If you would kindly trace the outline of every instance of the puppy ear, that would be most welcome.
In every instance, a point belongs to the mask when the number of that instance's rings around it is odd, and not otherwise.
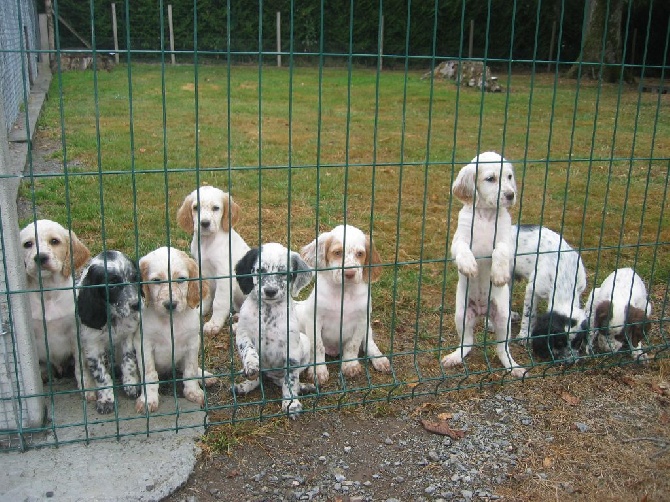
[[[368,270],[364,270],[366,280],[369,276],[370,283],[375,282],[381,277],[382,270],[380,267],[372,265],[381,265],[381,259],[379,254],[377,251],[373,241],[366,234],[366,265],[371,266]]]
[[[632,347],[636,347],[645,337],[645,332],[649,324],[647,317],[644,311],[634,307],[628,306],[625,318],[625,323],[630,325],[628,331]]]
[[[107,313],[106,304],[104,300],[105,291],[100,287],[88,287],[101,284],[105,284],[104,275],[104,269],[96,265],[92,265],[87,271],[80,284],[83,288],[79,289],[77,297],[77,309],[80,320],[83,324],[94,329],[101,329],[107,322]]]
[[[326,232],[319,235],[318,239],[313,240],[311,243],[303,247],[300,252],[301,256],[308,265],[313,268],[322,268],[327,267],[326,258],[333,239],[333,238],[330,232]]]
[[[311,282],[312,274],[310,266],[302,259],[298,253],[291,251],[291,272],[290,279],[292,283],[292,287],[291,290],[292,296],[297,296],[301,290]]]
[[[186,233],[192,234],[194,230],[192,211],[193,198],[193,194],[189,194],[184,200],[182,204],[177,213],[177,222],[180,228],[182,228]]]
[[[595,328],[598,329],[606,328],[609,324],[609,320],[611,317],[612,305],[610,301],[604,301],[599,303],[595,311]]]
[[[474,164],[469,164],[462,168],[458,174],[457,177],[452,186],[452,194],[465,204],[472,204],[474,200],[475,188],[475,178],[476,168]]]
[[[201,298],[206,297],[209,293],[208,281],[204,280],[202,281],[198,280],[199,278],[198,268],[196,262],[189,256],[185,253],[183,253],[183,259],[186,261],[189,274],[189,278],[187,294],[187,304],[191,309],[195,309],[199,305]],[[201,282],[202,284],[202,291],[201,288]]]
[[[253,279],[250,275],[258,256],[259,250],[258,248],[252,248],[238,261],[235,267],[236,278],[241,289],[244,294],[247,295],[254,289],[254,283]]]
[[[90,257],[90,252],[86,246],[81,242],[72,230],[69,237],[71,245],[72,255],[72,260],[74,264],[75,270],[79,269],[86,263],[87,263]],[[67,245],[62,273],[64,277],[69,277],[73,272],[70,265],[70,245]]]
[[[150,288],[148,283],[149,267],[149,263],[143,257],[139,262],[140,279],[143,284],[141,286],[141,293],[144,299],[146,306],[151,306],[151,301]]]
[[[232,197],[229,195],[224,199],[223,204],[224,211],[223,211],[221,224],[223,229],[227,232],[236,225],[239,219],[240,212],[240,208],[238,204],[233,201]]]

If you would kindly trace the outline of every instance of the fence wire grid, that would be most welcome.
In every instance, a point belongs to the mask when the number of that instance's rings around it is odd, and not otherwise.
[[[330,53],[323,35],[329,22],[320,3],[317,50],[306,54],[295,50],[298,3],[287,2],[282,52],[268,44],[267,8],[258,4],[258,42],[242,51],[199,48],[200,22],[215,13],[192,8],[193,49],[170,49],[167,2],[160,1],[152,14],[161,31],[154,48],[133,49],[133,20],[129,1],[115,4],[125,20],[118,65],[107,65],[112,47],[98,44],[92,29],[89,48],[61,47],[65,25],[54,22],[54,47],[42,49],[52,59],[53,79],[35,142],[43,154],[29,156],[18,198],[21,227],[41,219],[55,220],[69,230],[69,266],[76,268],[75,234],[92,255],[118,249],[137,262],[157,248],[170,247],[171,263],[162,276],[150,275],[142,265],[138,280],[115,282],[107,271],[104,295],[111,296],[115,286],[131,284],[144,295],[136,356],[146,362],[149,350],[166,351],[173,357],[171,368],[159,374],[160,404],[150,412],[148,383],[156,383],[147,367],[131,394],[143,392],[138,401],[127,396],[119,373],[108,387],[93,384],[89,391],[113,390],[114,402],[103,414],[77,388],[73,373],[89,368],[86,357],[71,361],[72,368],[48,367],[42,395],[23,395],[20,383],[3,401],[43,398],[46,410],[44,424],[0,431],[0,441],[8,450],[117,438],[284,416],[282,389],[267,377],[246,396],[230,390],[245,379],[234,330],[237,317],[225,317],[224,327],[211,333],[206,303],[192,303],[187,310],[197,313],[198,363],[218,379],[214,384],[201,371],[184,375],[180,346],[188,329],[172,304],[164,332],[167,346],[149,347],[149,332],[154,333],[151,288],[168,285],[166,301],[175,302],[190,285],[202,291],[213,281],[227,286],[215,294],[233,294],[235,277],[207,272],[207,251],[192,256],[203,274],[185,275],[176,259],[204,240],[177,220],[186,197],[200,186],[216,186],[233,197],[219,204],[222,227],[232,227],[251,248],[276,241],[296,253],[339,225],[355,226],[368,237],[358,262],[342,264],[341,254],[327,254],[322,262],[304,256],[316,279],[297,296],[304,302],[313,289],[336,292],[325,307],[335,313],[340,347],[348,334],[352,303],[345,284],[331,288],[328,277],[362,270],[364,324],[372,327],[354,358],[326,355],[327,382],[308,377],[309,370],[319,373],[316,358],[300,362],[289,352],[285,360],[305,369],[299,379],[315,386],[300,397],[303,421],[313,412],[518,381],[536,386],[540,378],[642,363],[632,336],[592,351],[586,342],[596,325],[595,309],[586,313],[591,323],[569,326],[572,349],[543,356],[525,338],[516,319],[509,327],[509,353],[526,374],[510,374],[498,358],[501,343],[488,329],[496,288],[489,293],[469,354],[461,366],[444,367],[440,360],[460,346],[455,318],[465,306],[456,304],[459,274],[450,250],[463,204],[451,191],[458,175],[479,152],[497,151],[515,167],[516,203],[509,208],[512,223],[527,229],[557,232],[573,248],[518,250],[511,263],[551,255],[560,288],[578,281],[579,270],[559,274],[560,262],[579,254],[586,270],[587,286],[568,287],[580,299],[561,314],[577,318],[590,296],[616,269],[633,268],[647,287],[642,309],[654,305],[647,319],[624,318],[630,333],[645,325],[640,346],[648,364],[663,364],[669,349],[670,225],[666,207],[670,161],[667,65],[670,28],[650,28],[656,12],[668,13],[659,2],[648,2],[646,25],[633,26],[633,2],[623,3],[620,62],[609,62],[604,36],[596,60],[563,61],[566,0],[555,18],[554,55],[540,56],[548,34],[539,28],[542,2],[536,2],[536,26],[515,23],[522,6],[512,2],[508,57],[488,57],[496,42],[487,36],[495,16],[492,2],[483,2],[486,23],[477,24],[478,36],[485,36],[482,53],[468,57],[466,1],[458,18],[445,18],[437,1],[431,18],[433,51],[427,56],[412,53],[412,2],[404,3],[405,21],[404,52],[384,53],[384,14],[397,5],[380,1],[376,10],[378,50],[356,53],[355,2],[343,3],[341,15],[348,17],[348,50]],[[547,283],[539,264],[529,285],[515,268],[509,283],[509,310],[523,315],[527,287],[539,317],[560,289],[542,298],[540,291]],[[9,303],[27,293],[42,297],[32,321],[50,331],[47,277],[41,273],[36,288],[0,291]],[[534,30],[535,46],[532,59],[515,59],[514,40],[520,30]],[[460,42],[438,52],[438,26],[460,26]],[[239,244],[224,238],[216,256],[234,271]],[[284,269],[278,274],[259,265],[240,277],[295,279]],[[6,372],[18,361],[14,339],[3,335]],[[635,64],[626,55],[634,31],[644,56]],[[202,219],[208,201],[199,193],[189,207]],[[78,285],[78,274],[62,290],[74,298],[88,288]],[[89,2],[89,30],[103,14],[98,2]],[[578,42],[584,50],[589,30],[588,1]],[[649,60],[649,40],[663,38],[664,50]],[[230,0],[218,15],[227,17],[225,39],[232,37]],[[205,391],[203,401],[184,399],[195,383]],[[389,367],[369,350],[372,334]],[[344,248],[360,242],[351,228],[344,236]],[[30,51],[24,47],[2,51],[5,59]],[[334,249],[326,238],[317,243],[316,254]],[[490,182],[503,189],[505,181],[498,171]],[[515,250],[523,239],[510,230],[510,242]],[[117,334],[108,326],[101,328],[109,341]],[[54,17],[69,13],[54,2]],[[471,229],[472,240],[491,239]],[[81,348],[81,326],[77,324],[76,343]],[[296,328],[285,320],[279,332]],[[611,83],[605,77],[606,69],[617,75]],[[618,3],[605,1],[607,12]],[[474,199],[485,197],[478,187]]]

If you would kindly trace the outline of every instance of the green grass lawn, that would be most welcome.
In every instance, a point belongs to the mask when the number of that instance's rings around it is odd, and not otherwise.
[[[441,375],[436,348],[456,344],[452,307],[457,274],[448,252],[460,203],[449,196],[455,173],[479,151],[497,150],[514,163],[520,197],[512,217],[524,223],[541,223],[561,233],[581,252],[589,274],[589,289],[617,267],[634,266],[646,280],[658,302],[656,312],[666,311],[667,285],[670,274],[670,219],[667,215],[667,186],[670,152],[670,97],[639,93],[633,88],[554,79],[554,74],[501,76],[500,81],[510,92],[483,95],[474,89],[459,89],[452,83],[420,81],[421,72],[355,70],[302,68],[233,67],[229,75],[225,66],[186,66],[134,65],[117,67],[110,72],[70,72],[54,77],[46,110],[40,122],[43,132],[62,143],[61,157],[68,161],[68,176],[43,176],[24,186],[21,194],[37,203],[39,216],[66,223],[70,214],[73,228],[95,254],[105,246],[139,256],[166,243],[187,251],[191,237],[176,226],[176,212],[184,197],[201,183],[211,184],[231,192],[243,211],[237,230],[250,245],[277,240],[297,250],[318,233],[346,221],[371,233],[386,266],[381,280],[373,286],[373,316],[381,348],[394,351],[397,374],[383,381],[395,385]],[[208,355],[221,372],[231,366],[228,334],[208,345]],[[472,368],[488,368],[488,361],[474,350]],[[521,309],[522,286],[515,288],[514,309]],[[369,374],[361,390],[383,378]]]

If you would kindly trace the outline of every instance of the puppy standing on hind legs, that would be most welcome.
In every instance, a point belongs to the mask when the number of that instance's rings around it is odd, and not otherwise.
[[[511,218],[507,210],[516,202],[516,187],[512,165],[495,152],[485,152],[474,158],[471,163],[461,169],[452,187],[452,194],[465,204],[458,214],[458,224],[452,243],[451,253],[458,268],[459,276],[456,295],[455,322],[460,341],[460,347],[443,358],[441,362],[444,367],[452,367],[462,363],[474,344],[474,329],[477,319],[487,315],[493,324],[497,340],[496,351],[500,360],[514,377],[522,377],[525,372],[513,359],[509,351],[508,341],[511,329],[509,309],[510,301],[509,286],[512,254],[511,231]]]
[[[249,251],[236,265],[236,278],[243,292],[248,295],[240,310],[239,318],[236,328],[236,343],[247,380],[235,385],[234,393],[245,395],[260,386],[260,371],[264,372],[276,385],[282,388],[282,411],[294,419],[302,410],[302,405],[296,396],[315,391],[315,386],[300,383],[299,376],[309,361],[310,343],[306,335],[300,332],[292,296],[296,295],[312,280],[308,266],[298,254],[277,243],[270,243]]]

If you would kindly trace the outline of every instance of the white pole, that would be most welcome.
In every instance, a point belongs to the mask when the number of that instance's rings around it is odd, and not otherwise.
[[[168,13],[169,35],[170,44],[171,58],[171,64],[174,65],[176,64],[176,58],[174,52],[174,38],[173,27],[172,8],[172,4],[168,4]]]
[[[281,15],[280,11],[276,11],[276,33],[277,55],[277,66],[280,67],[282,66],[281,57]]]
[[[118,33],[116,12],[116,4],[112,2],[111,6],[112,10],[112,27],[113,31],[114,53],[115,64],[119,65],[119,56]]]

